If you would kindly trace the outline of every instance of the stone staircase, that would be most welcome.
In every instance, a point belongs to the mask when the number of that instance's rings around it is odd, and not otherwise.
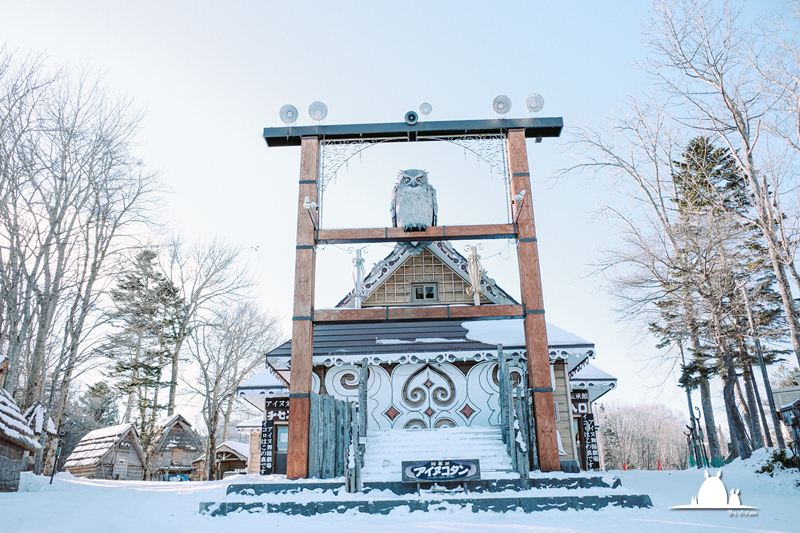
[[[392,482],[401,480],[401,461],[422,461],[440,459],[478,459],[480,463],[481,479],[504,479],[512,477],[519,478],[518,474],[513,471],[512,463],[502,439],[499,427],[459,427],[455,428],[421,429],[399,429],[379,430],[368,433],[362,473],[363,482],[377,481]]]
[[[363,493],[349,493],[345,491],[343,478],[332,480],[305,480],[231,484],[222,502],[204,502],[200,504],[200,513],[212,516],[223,516],[233,512],[276,513],[295,515],[311,515],[329,513],[342,513],[351,510],[372,514],[389,514],[395,509],[406,508],[410,511],[435,511],[439,509],[468,508],[474,512],[481,511],[503,512],[521,510],[527,513],[556,509],[597,510],[605,507],[642,508],[653,507],[648,495],[625,494],[619,478],[590,473],[572,474],[535,472],[531,478],[522,478],[514,471],[498,428],[446,428],[427,430],[385,430],[368,433],[362,476]],[[402,481],[400,462],[436,459],[479,459],[481,480],[440,483],[406,483]]]

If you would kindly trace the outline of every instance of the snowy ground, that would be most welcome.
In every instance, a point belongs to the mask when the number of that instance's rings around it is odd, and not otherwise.
[[[78,479],[60,473],[51,487],[47,479],[24,473],[19,493],[0,493],[0,532],[133,532],[138,533],[235,531],[323,531],[327,532],[379,531],[383,533],[413,531],[451,531],[485,533],[505,531],[522,532],[586,532],[590,531],[611,532],[714,531],[799,532],[800,528],[800,491],[797,472],[781,472],[772,477],[753,473],[756,463],[766,455],[762,452],[747,462],[737,461],[723,469],[723,480],[728,490],[740,488],[742,505],[759,507],[756,516],[730,516],[727,511],[670,511],[668,507],[689,504],[704,480],[702,471],[643,471],[607,472],[621,477],[624,494],[650,494],[654,505],[652,509],[606,509],[599,511],[550,511],[532,514],[514,513],[473,513],[467,510],[408,513],[398,510],[387,516],[352,513],[343,515],[329,514],[311,517],[239,513],[225,517],[212,517],[198,514],[199,503],[205,501],[223,501],[227,484],[254,481],[254,476],[231,478],[224,481],[179,483],[129,482]],[[315,498],[315,493],[299,494],[298,499]]]

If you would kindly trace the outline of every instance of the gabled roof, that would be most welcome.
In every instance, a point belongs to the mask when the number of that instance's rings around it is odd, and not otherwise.
[[[174,426],[178,425],[182,428],[187,436],[193,441],[197,450],[202,450],[203,446],[203,442],[194,431],[191,424],[183,417],[179,413],[163,418],[156,423],[151,433],[145,441],[144,448],[148,457],[152,457],[156,453],[164,449],[169,446],[168,440],[170,432]]]
[[[373,268],[364,280],[363,286],[366,292],[363,300],[365,300],[404,263],[413,255],[400,245],[396,245],[392,252],[382,260],[375,264]],[[470,282],[468,272],[468,260],[454,249],[450,243],[445,241],[429,242],[425,247],[464,280]],[[512,305],[517,303],[514,299],[499,287],[494,280],[488,277],[484,272],[482,276],[481,287],[484,291],[484,296],[494,304]],[[354,307],[355,291],[353,288],[335,307]]]
[[[35,452],[42,449],[34,434],[21,413],[13,397],[4,389],[0,388],[0,440],[10,441],[27,451],[31,452]]]
[[[229,451],[235,455],[242,461],[247,461],[249,453],[249,446],[247,443],[243,443],[235,441],[225,441],[220,445],[216,448],[216,452],[225,451]]]
[[[80,441],[68,458],[64,466],[67,470],[71,467],[94,466],[100,464],[104,456],[113,450],[117,443],[130,436],[133,448],[140,458],[143,465],[146,463],[144,454],[136,428],[133,424],[129,423],[99,429],[87,433]]]

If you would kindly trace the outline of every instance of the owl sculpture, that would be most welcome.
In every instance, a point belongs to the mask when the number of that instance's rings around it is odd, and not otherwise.
[[[402,227],[406,232],[425,231],[428,226],[436,226],[438,209],[435,190],[428,182],[428,176],[426,171],[414,169],[400,171],[398,181],[392,192],[391,211],[393,227]],[[409,243],[401,243],[401,245],[415,255],[419,254],[426,243],[413,244]]]

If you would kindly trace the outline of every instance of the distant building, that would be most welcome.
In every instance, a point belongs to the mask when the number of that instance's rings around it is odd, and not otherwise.
[[[82,438],[65,463],[64,468],[74,476],[101,479],[142,480],[146,461],[145,454],[141,444],[137,430],[133,424],[128,423],[95,430],[90,432]]]
[[[145,441],[144,446],[145,454],[149,461],[148,468],[146,474],[149,480],[180,481],[187,481],[194,478],[192,460],[203,448],[203,443],[190,424],[184,417],[176,413],[157,422],[152,432]]]
[[[23,456],[27,453],[34,453],[42,449],[33,432],[28,426],[13,397],[4,389],[0,388],[0,492],[10,492],[17,491],[19,486],[20,472],[25,469],[27,461]],[[6,356],[1,356],[0,361],[0,384],[2,384],[4,374],[9,364]]]

